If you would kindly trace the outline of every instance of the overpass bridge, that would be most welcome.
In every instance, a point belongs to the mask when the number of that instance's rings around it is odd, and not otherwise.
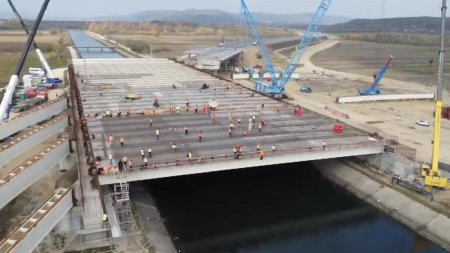
[[[342,133],[333,132],[337,120],[303,109],[300,116],[294,113],[296,106],[260,95],[231,83],[225,82],[165,59],[109,59],[107,60],[74,60],[74,69],[82,76],[88,76],[87,82],[79,85],[81,98],[90,136],[96,136],[91,140],[93,156],[102,159],[97,168],[112,167],[125,156],[132,161],[133,167],[128,169],[126,173],[118,173],[111,170],[107,173],[99,172],[99,184],[109,184],[209,172],[322,159],[377,154],[383,152],[383,145],[361,130],[345,125]],[[211,99],[218,102],[217,109],[210,112],[202,112]],[[235,159],[233,149],[236,145],[242,148],[240,159]],[[140,99],[126,100],[125,96],[130,93],[138,94]],[[257,146],[266,153],[266,157],[260,161]],[[143,148],[148,161],[146,166],[140,152]],[[119,137],[124,137],[126,141],[123,147],[119,143]],[[111,134],[116,139],[109,145],[108,138]],[[159,141],[154,134],[157,128],[160,132]],[[152,148],[152,157],[148,158],[147,149]],[[159,106],[154,108],[153,103],[157,98]],[[249,127],[249,121],[255,117],[254,123]],[[208,85],[208,89],[201,89],[204,83]],[[230,124],[234,127],[229,135]],[[113,117],[106,117],[108,111]],[[111,153],[113,160],[107,160]],[[198,134],[203,135],[200,142]],[[264,121],[264,126],[257,130]],[[177,149],[172,149],[174,142]],[[189,134],[185,134],[185,126]],[[187,159],[189,152],[192,157]],[[121,111],[121,117],[116,116]]]
[[[106,45],[102,46],[74,46],[72,47],[78,50],[84,50],[87,52],[93,51],[98,52],[107,52],[109,53],[120,47],[116,46],[109,46]]]

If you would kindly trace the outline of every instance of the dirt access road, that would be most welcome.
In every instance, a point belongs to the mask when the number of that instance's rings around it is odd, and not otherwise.
[[[400,143],[417,149],[417,161],[431,161],[433,127],[422,127],[415,124],[417,120],[424,119],[433,122],[434,101],[419,101],[385,102],[358,104],[335,104],[336,97],[347,96],[356,96],[358,89],[366,88],[371,85],[373,77],[330,70],[319,67],[311,62],[311,57],[318,52],[331,48],[340,42],[334,38],[309,48],[304,53],[302,58],[304,66],[299,69],[302,78],[301,82],[292,82],[287,85],[286,94],[297,103],[307,108],[329,116],[359,128],[378,133],[385,137],[397,136]],[[383,79],[382,94],[415,93],[435,93],[435,87],[427,87],[419,83],[408,82],[389,79]],[[443,119],[441,129],[441,148],[440,161],[450,164],[450,121]],[[310,85],[314,92],[307,94],[299,92],[299,88],[304,85]],[[325,106],[349,115],[349,119],[325,109]],[[444,91],[444,101],[446,105],[450,104],[450,95]],[[324,75],[311,74],[313,70],[326,74]]]

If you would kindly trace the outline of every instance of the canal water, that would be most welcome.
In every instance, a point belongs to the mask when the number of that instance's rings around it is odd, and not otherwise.
[[[376,210],[349,193],[323,178],[318,171],[309,163],[297,163],[299,164],[282,165],[170,178],[146,182],[146,186],[154,198],[169,231],[181,252],[192,253],[262,253],[315,252],[351,253],[356,252],[391,253],[437,253],[446,251]]]
[[[122,56],[116,53],[110,49],[103,48],[103,49],[98,48],[96,49],[91,48],[89,49],[85,48],[77,49],[82,58],[86,59],[107,58],[122,58]],[[69,33],[71,37],[73,44],[78,47],[100,47],[105,45],[100,43],[96,40],[86,35],[83,31],[79,30],[70,30]]]
[[[323,253],[327,252],[340,253],[366,252],[371,253],[439,253],[446,251],[360,200],[322,177],[318,171],[309,163],[296,163],[298,164],[281,165],[161,179],[146,182],[146,187],[153,196],[173,240],[180,252],[191,253],[280,253],[303,252]],[[72,39],[77,46],[99,46],[100,44],[79,31],[70,31]],[[82,52],[82,58],[121,58],[117,53]]]

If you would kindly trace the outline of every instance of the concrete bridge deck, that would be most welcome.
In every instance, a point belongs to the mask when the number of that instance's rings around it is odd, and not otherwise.
[[[98,60],[74,61],[75,70],[88,82],[83,83],[79,80],[85,115],[88,120],[89,132],[97,137],[91,140],[95,155],[104,159],[102,166],[107,166],[108,155],[112,154],[114,164],[125,155],[134,162],[134,171],[129,171],[126,179],[115,176],[101,176],[100,181],[103,185],[125,180],[130,181],[207,172],[217,170],[234,169],[272,164],[381,153],[382,145],[362,131],[346,125],[341,135],[332,131],[336,121],[313,112],[303,109],[300,118],[294,114],[294,106],[257,94],[230,83],[218,80],[210,76],[164,59],[121,59],[119,60]],[[148,148],[152,148],[152,158],[148,158],[148,169],[140,172],[139,167],[144,163],[139,150],[144,149],[146,157]],[[209,114],[201,112],[203,107],[211,99],[218,101],[218,109]],[[243,147],[243,160],[233,161],[233,148],[237,145]],[[125,95],[130,92],[139,94],[141,99],[131,101],[125,100]],[[268,156],[263,160],[259,160],[256,148],[257,143]],[[192,153],[192,166],[176,166],[190,163],[186,158],[188,152]],[[255,115],[256,120],[249,132],[249,119]],[[107,141],[108,135],[113,135],[115,139],[111,146]],[[235,125],[230,138],[228,131],[230,122]],[[126,139],[124,147],[118,142],[121,135]],[[151,105],[157,98],[161,107],[155,108]],[[266,123],[261,132],[257,129],[262,120]],[[209,84],[209,89],[199,90],[203,83]],[[160,129],[160,140],[156,139],[155,130]],[[102,117],[109,110],[114,117]],[[122,113],[123,117],[115,117],[119,109]],[[322,147],[324,139],[328,145],[324,151]],[[197,135],[202,131],[202,140],[200,143]],[[132,112],[131,116],[124,116],[128,109]],[[176,144],[177,150],[172,152],[172,143]],[[186,125],[189,131],[187,135],[183,132]],[[276,145],[276,152],[271,151],[273,145]],[[144,115],[136,113],[145,111],[149,112]],[[176,112],[171,116],[170,108]],[[198,105],[198,113],[193,109]],[[216,161],[212,167],[210,161]],[[186,103],[190,104],[187,112]],[[180,107],[179,113],[174,109]]]

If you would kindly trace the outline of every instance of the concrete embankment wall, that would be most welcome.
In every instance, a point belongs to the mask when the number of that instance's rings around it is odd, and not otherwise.
[[[418,233],[449,251],[450,251],[450,220],[447,216],[443,215],[395,190],[386,185],[376,181],[339,160],[326,160],[314,161],[313,164],[321,171],[322,175],[351,192],[363,200],[389,215]]]

